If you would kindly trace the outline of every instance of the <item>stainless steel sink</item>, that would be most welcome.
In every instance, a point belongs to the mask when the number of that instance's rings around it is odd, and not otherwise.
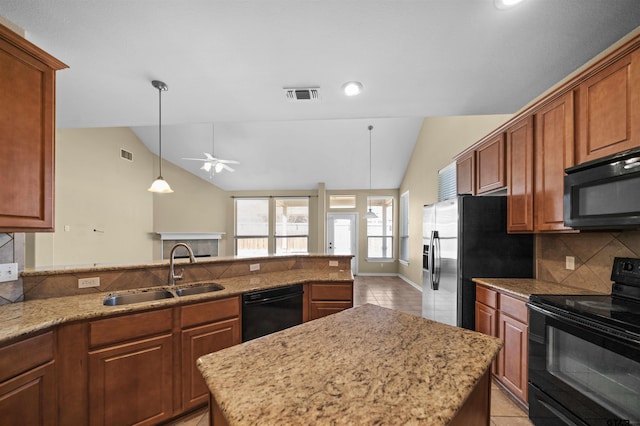
[[[187,287],[179,288],[174,291],[179,296],[186,296],[205,293],[219,291],[224,289],[224,287],[218,284],[206,284],[208,285],[203,285]]]
[[[129,304],[172,298],[175,296],[170,292],[165,290],[152,290],[147,292],[115,294],[107,297],[103,300],[103,305],[108,306],[126,305]]]

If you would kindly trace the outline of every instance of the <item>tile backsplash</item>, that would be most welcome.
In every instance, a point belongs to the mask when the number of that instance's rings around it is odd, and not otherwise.
[[[559,283],[575,287],[584,288],[607,293],[611,292],[611,283],[610,276],[614,257],[631,257],[640,258],[640,231],[626,231],[622,232],[584,232],[572,234],[538,234],[536,240],[537,279]],[[569,270],[565,268],[566,256],[573,256],[575,260],[575,270]]]
[[[0,263],[18,263],[18,270],[24,269],[24,234],[0,233]],[[0,305],[11,303],[23,300],[23,291],[22,280],[21,278],[16,281],[0,282]]]

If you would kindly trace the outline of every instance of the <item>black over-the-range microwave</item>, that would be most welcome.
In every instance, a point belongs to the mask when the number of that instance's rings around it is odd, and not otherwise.
[[[564,181],[564,225],[579,229],[617,229],[640,228],[640,146],[623,152],[591,161],[565,170],[566,174]]]

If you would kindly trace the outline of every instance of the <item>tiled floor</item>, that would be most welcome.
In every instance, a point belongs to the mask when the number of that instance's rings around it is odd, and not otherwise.
[[[356,276],[354,284],[354,306],[370,303],[416,315],[421,315],[421,292],[397,277],[370,277]],[[504,393],[499,386],[494,383],[491,390],[491,426],[528,426],[532,425],[526,413]],[[199,412],[173,425],[178,426],[208,426],[208,413]]]

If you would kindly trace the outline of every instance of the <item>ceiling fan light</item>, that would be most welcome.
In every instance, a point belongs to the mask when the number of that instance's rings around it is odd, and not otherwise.
[[[159,176],[152,184],[148,189],[149,192],[160,193],[172,193],[174,192],[170,187],[168,183],[161,177],[163,176]]]
[[[351,81],[346,83],[343,85],[343,90],[346,96],[350,96],[348,97],[359,95],[362,91],[363,87],[362,83],[355,81]]]
[[[216,173],[219,173],[223,171],[224,167],[225,166],[221,163],[216,163],[214,169]]]

